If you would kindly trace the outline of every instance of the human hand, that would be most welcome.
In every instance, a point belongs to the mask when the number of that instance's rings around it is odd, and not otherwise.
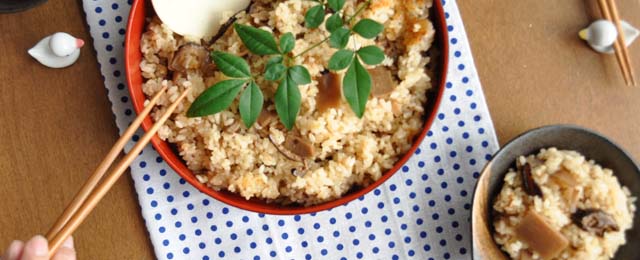
[[[0,260],[48,260],[48,241],[43,237],[39,235],[32,238],[25,243],[17,240],[13,241]],[[73,238],[69,237],[61,246],[51,260],[76,260],[76,251],[75,253]]]

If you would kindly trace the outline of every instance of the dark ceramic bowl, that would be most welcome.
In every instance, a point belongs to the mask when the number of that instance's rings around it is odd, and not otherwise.
[[[34,7],[46,2],[46,0],[4,0],[0,1],[0,13],[10,13],[23,11]]]
[[[165,161],[184,179],[200,191],[226,204],[247,210],[261,213],[285,215],[312,213],[330,209],[337,206],[343,205],[364,195],[382,184],[401,168],[413,154],[425,136],[435,118],[439,105],[444,93],[448,65],[449,49],[444,9],[441,1],[433,1],[430,18],[433,23],[436,33],[434,44],[434,49],[440,54],[432,59],[433,70],[436,74],[433,83],[433,91],[429,94],[423,129],[416,136],[410,149],[395,163],[393,168],[387,171],[375,182],[364,188],[356,188],[338,199],[324,203],[307,207],[296,205],[285,206],[256,199],[248,200],[235,193],[214,190],[199,182],[180,157],[176,151],[172,149],[169,143],[161,140],[156,136],[150,141]],[[134,107],[137,113],[143,110],[146,97],[141,89],[143,81],[139,65],[142,58],[140,47],[141,36],[144,31],[145,21],[151,11],[151,4],[144,0],[136,0],[132,4],[125,41],[125,67],[128,85]],[[146,131],[153,125],[151,118],[147,117],[142,125]]]
[[[503,253],[494,241],[492,236],[493,232],[491,217],[491,210],[494,198],[502,188],[503,180],[509,168],[515,168],[515,159],[521,155],[537,154],[541,148],[555,147],[564,150],[574,150],[604,167],[612,169],[621,184],[629,188],[632,196],[640,196],[640,168],[624,150],[607,138],[598,133],[581,127],[569,125],[553,125],[531,130],[517,137],[502,148],[485,167],[478,182],[474,194],[472,212],[473,252],[474,259],[508,259],[507,255]],[[640,211],[636,211],[634,217],[634,227],[626,232],[627,243],[618,249],[615,259],[637,259],[640,254]]]

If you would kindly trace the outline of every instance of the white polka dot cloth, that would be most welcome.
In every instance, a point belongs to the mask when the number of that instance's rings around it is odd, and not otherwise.
[[[178,176],[149,145],[130,168],[142,211],[157,258],[162,259],[421,259],[471,259],[470,209],[473,189],[483,165],[497,149],[496,138],[456,3],[450,0],[444,3],[451,45],[449,74],[444,98],[433,126],[415,154],[400,171],[383,185],[358,200],[332,210],[313,214],[290,216],[275,216],[252,213],[225,205],[197,191]],[[125,86],[123,45],[126,23],[131,1],[119,0],[96,1],[84,0],[84,6],[104,80],[119,129],[123,130],[135,116]]]

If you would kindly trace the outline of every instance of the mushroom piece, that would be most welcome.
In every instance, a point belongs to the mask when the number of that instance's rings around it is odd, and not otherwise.
[[[602,237],[605,232],[615,231],[619,231],[619,227],[611,215],[599,209],[579,209],[574,213],[572,214],[571,218],[576,225],[582,229],[596,235]]]
[[[323,112],[329,109],[339,107],[342,97],[341,87],[342,85],[340,76],[337,74],[332,72],[323,73],[318,80],[318,93],[316,97],[316,107],[319,112]]]
[[[217,71],[217,67],[215,63],[211,62],[207,62],[205,65],[200,68],[200,69],[202,72],[204,77],[213,77],[216,71]]]
[[[274,146],[278,152],[288,159],[293,161],[302,162],[305,166],[301,169],[297,169],[291,173],[298,177],[303,177],[307,168],[307,163],[306,159],[313,157],[315,153],[313,145],[302,137],[290,133],[286,135],[284,143],[278,143],[270,132],[271,127],[283,126],[277,122],[278,117],[275,111],[271,111],[264,109],[259,116],[254,126],[261,137],[270,139],[269,140]]]
[[[273,135],[268,135],[269,140],[274,146],[278,152],[288,159],[293,161],[297,161],[299,162],[304,160],[298,156],[299,155],[294,154],[290,151],[286,149],[283,145],[284,144],[278,144],[275,139]]]
[[[275,111],[271,111],[266,109],[263,109],[258,117],[256,122],[260,128],[265,128],[269,126],[273,121],[277,119],[277,115]]]
[[[519,224],[515,229],[515,234],[518,239],[528,244],[530,248],[536,252],[544,259],[551,259],[559,255],[569,244],[568,239],[561,233],[548,224],[544,218],[532,210],[529,210],[522,219]]]
[[[174,56],[171,60],[168,67],[171,71],[178,72],[184,72],[188,70],[196,70],[207,67],[205,66],[210,63],[209,51],[204,47],[200,45],[193,43],[189,43],[180,47]]]
[[[372,82],[371,91],[371,95],[374,97],[381,97],[389,94],[395,89],[396,85],[394,81],[392,76],[391,71],[384,67],[380,66],[369,70],[368,71],[371,77]]]
[[[313,145],[306,140],[298,136],[292,135],[291,134],[286,137],[284,144],[285,148],[303,159],[311,158],[314,154],[314,149]]]
[[[527,194],[531,196],[537,196],[542,198],[543,196],[542,191],[533,178],[531,171],[531,166],[529,163],[525,163],[522,167],[520,167],[521,176],[523,183],[524,189]]]
[[[301,137],[293,134],[287,134],[283,143],[279,144],[272,135],[265,131],[263,134],[266,134],[269,139],[279,152],[287,158],[294,161],[302,161],[306,159],[312,158],[315,154],[315,149],[313,145],[308,141]]]

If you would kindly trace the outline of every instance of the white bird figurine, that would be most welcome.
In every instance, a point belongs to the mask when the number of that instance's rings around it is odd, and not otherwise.
[[[584,40],[595,50],[602,53],[613,53],[614,50],[613,46],[618,36],[618,33],[615,25],[611,21],[602,19],[593,22],[590,26],[584,29],[579,32],[579,37]],[[625,21],[621,21],[621,25],[624,33],[625,43],[628,46],[637,38],[640,33],[638,30]]]
[[[71,65],[79,58],[80,52],[80,48],[84,45],[84,41],[76,38],[64,32],[57,32],[39,41],[35,46],[28,50],[28,53],[39,62],[44,65],[51,68],[63,68]]]

